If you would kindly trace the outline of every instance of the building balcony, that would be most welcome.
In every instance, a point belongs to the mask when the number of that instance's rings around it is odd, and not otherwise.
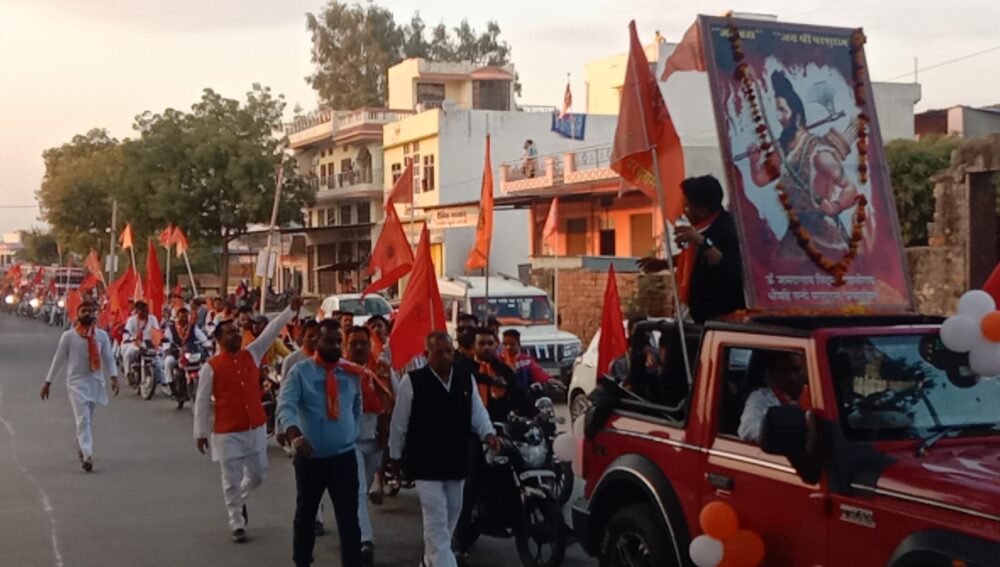
[[[514,160],[500,164],[500,175],[501,191],[505,194],[516,194],[540,190],[559,185],[570,185],[610,181],[618,178],[618,174],[610,169],[610,159],[612,148],[611,144],[579,149],[558,154],[541,155],[529,160]]]
[[[336,132],[334,136],[334,141],[339,144],[363,141],[382,141],[383,125],[395,122],[415,112],[407,110],[394,110],[383,108],[370,108],[366,107],[351,111],[338,113],[336,117]]]
[[[335,131],[335,124],[334,120],[336,113],[332,110],[317,110],[297,119],[285,126],[285,133],[289,141],[289,146],[293,149],[305,149],[320,142],[332,139]]]
[[[320,177],[312,177],[309,182],[317,192],[316,197],[318,201],[333,199],[366,196],[371,193],[382,194],[383,173],[382,169],[361,169]]]

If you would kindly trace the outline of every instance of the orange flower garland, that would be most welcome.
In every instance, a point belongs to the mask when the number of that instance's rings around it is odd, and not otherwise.
[[[856,256],[862,238],[868,200],[862,193],[855,198],[856,207],[847,251],[837,263],[826,257],[812,241],[809,231],[803,226],[792,206],[791,199],[780,180],[775,188],[780,203],[785,210],[789,223],[789,229],[795,236],[798,244],[814,264],[824,272],[834,277],[834,286],[842,286],[846,283],[844,279]],[[764,167],[769,179],[780,179],[779,160],[773,139],[758,104],[758,99],[741,44],[738,29],[730,11],[727,15],[728,37],[736,66],[735,77],[741,84],[743,94],[749,105],[759,143],[759,147],[764,153]],[[859,155],[858,173],[861,184],[868,182],[867,143],[867,126],[869,118],[866,112],[866,98],[863,63],[864,59],[863,46],[867,40],[859,28],[852,34],[851,43],[852,69],[856,105],[861,109],[857,118],[857,148]]]

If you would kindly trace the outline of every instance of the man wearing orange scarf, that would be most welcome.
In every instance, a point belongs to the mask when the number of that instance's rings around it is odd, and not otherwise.
[[[298,363],[283,379],[277,410],[278,421],[285,427],[285,435],[295,450],[294,462],[297,493],[296,507],[293,524],[293,560],[296,566],[312,565],[316,533],[315,528],[316,514],[324,493],[329,492],[333,502],[340,542],[341,564],[345,567],[358,567],[362,566],[361,539],[358,511],[359,476],[355,445],[364,404],[362,382],[364,368],[341,359],[343,339],[338,320],[326,319],[320,323],[316,352],[313,358]]]
[[[51,381],[60,369],[65,365],[67,378],[67,391],[74,413],[77,429],[78,456],[85,471],[89,473],[93,469],[92,456],[92,421],[96,405],[107,405],[108,401],[105,380],[110,378],[112,391],[117,395],[119,390],[115,373],[116,367],[110,339],[106,332],[96,328],[95,309],[93,303],[83,302],[78,307],[74,327],[64,332],[60,340],[44,385],[41,391],[41,399],[49,398]]]

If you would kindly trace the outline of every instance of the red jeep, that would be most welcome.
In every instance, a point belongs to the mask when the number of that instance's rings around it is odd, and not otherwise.
[[[601,423],[598,405],[589,411],[588,436],[581,455],[586,491],[573,508],[574,529],[586,552],[599,557],[602,566],[689,566],[688,543],[699,534],[698,514],[709,501],[724,500],[736,510],[741,526],[757,532],[764,540],[767,566],[1000,566],[1000,379],[975,377],[967,368],[967,356],[947,351],[937,337],[941,320],[913,315],[836,317],[748,317],[687,329],[693,380],[683,401],[670,408],[661,400],[639,399],[623,391],[612,397],[610,416]],[[766,408],[759,423],[742,424],[746,402],[755,391],[767,389],[771,362],[786,352],[798,353],[808,376],[805,401]],[[741,440],[740,432],[759,431],[759,444]],[[681,362],[679,375],[663,374],[662,380],[687,380]]]

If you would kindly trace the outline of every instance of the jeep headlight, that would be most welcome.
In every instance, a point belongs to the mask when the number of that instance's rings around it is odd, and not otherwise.
[[[579,342],[569,343],[563,346],[563,359],[575,358],[581,354],[581,343]]]

